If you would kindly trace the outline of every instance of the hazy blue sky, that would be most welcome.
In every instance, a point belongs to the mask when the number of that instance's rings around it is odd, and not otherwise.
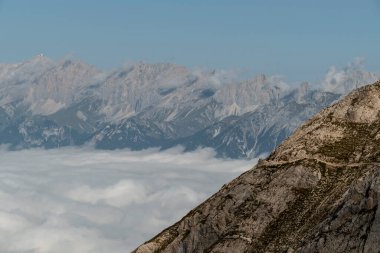
[[[101,0],[0,0],[0,62],[15,62],[29,58],[39,53],[43,53],[54,59],[70,54],[87,62],[103,68],[115,67],[127,62],[135,61],[160,62],[172,62],[186,65],[213,68],[228,68],[249,70],[253,73],[261,72],[283,74],[292,79],[313,79],[325,72],[330,65],[341,66],[356,57],[365,57],[368,70],[380,71],[380,0],[246,0]]]

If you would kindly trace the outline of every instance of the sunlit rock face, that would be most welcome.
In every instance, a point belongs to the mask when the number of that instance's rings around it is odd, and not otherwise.
[[[377,252],[380,247],[380,219],[378,207],[380,195],[380,117],[379,113],[380,109],[380,81],[375,84],[363,87],[351,93],[342,100],[323,110],[303,124],[266,159],[259,161],[258,165],[224,186],[221,190],[189,213],[178,222],[135,250],[136,253],[160,252],[340,252]]]
[[[138,150],[152,147],[169,148],[180,144],[188,151],[203,147],[210,147],[215,149],[220,157],[239,158],[252,158],[264,153],[269,153],[298,127],[301,123],[345,94],[356,87],[361,86],[376,78],[375,74],[365,71],[358,65],[352,64],[343,70],[333,69],[328,72],[321,85],[313,85],[306,83],[290,85],[278,76],[259,75],[249,80],[239,81],[234,73],[226,71],[210,71],[189,69],[175,64],[151,64],[141,63],[131,64],[115,70],[106,72],[76,60],[63,60],[55,62],[40,54],[32,59],[18,64],[0,64],[0,144],[6,144],[12,149],[35,147],[55,148],[65,146],[89,144],[101,149],[114,149],[127,148]]]

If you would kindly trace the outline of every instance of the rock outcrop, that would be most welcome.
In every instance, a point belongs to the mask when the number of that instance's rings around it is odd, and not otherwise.
[[[341,101],[325,109],[304,124],[290,137],[286,140],[265,160],[261,160],[256,167],[246,172],[231,182],[223,186],[221,190],[189,213],[181,220],[135,250],[134,253],[166,252],[171,253],[202,252],[380,252],[380,212],[378,208],[380,192],[380,82],[359,89],[351,93]]]

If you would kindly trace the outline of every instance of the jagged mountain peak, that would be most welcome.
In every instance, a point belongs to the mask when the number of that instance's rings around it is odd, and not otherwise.
[[[169,252],[167,253],[184,252],[323,252],[377,252],[380,247],[380,212],[378,208],[380,197],[380,163],[379,140],[380,82],[355,90],[342,100],[323,110],[304,124],[298,130],[273,152],[268,159],[259,161],[258,165],[231,182],[223,186],[221,190],[190,212],[181,220],[135,250],[134,253]]]
[[[168,78],[170,77],[175,78],[176,76],[180,77],[189,73],[189,70],[185,67],[179,65],[168,63],[158,63],[152,64],[141,62],[133,64],[129,64],[115,71],[111,74],[110,78],[123,80],[124,81],[136,79],[134,80],[141,80],[142,84],[146,83],[147,85],[149,81],[158,80],[161,78]],[[149,83],[152,85],[157,83]]]
[[[271,103],[275,103],[284,95],[285,95],[289,87],[285,82],[275,76],[268,77],[263,74],[261,74],[252,79],[244,81],[226,84],[215,93],[215,100],[226,105],[220,113],[222,115],[230,114],[239,115],[255,110],[258,106]]]
[[[52,64],[54,61],[42,53],[40,53],[29,59],[23,62],[22,64]]]
[[[264,74],[260,74],[256,76],[253,81],[256,83],[263,83],[267,82],[267,76]]]

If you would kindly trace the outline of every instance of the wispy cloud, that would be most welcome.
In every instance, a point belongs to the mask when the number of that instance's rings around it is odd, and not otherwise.
[[[357,57],[351,62],[347,64],[347,66],[342,69],[332,66],[327,72],[321,85],[324,90],[341,94],[345,94],[354,89],[374,82],[378,80],[379,78],[378,74],[370,72],[365,70],[364,65],[365,59],[361,57]]]
[[[227,182],[246,170],[252,167],[255,161],[227,161],[214,158],[214,152],[206,149],[190,153],[182,153],[182,149],[173,149],[163,152],[148,150],[139,152],[123,151],[100,151],[72,149],[62,149],[60,150],[29,150],[13,152],[0,151],[0,252],[79,252],[128,252],[164,228],[177,220]]]

